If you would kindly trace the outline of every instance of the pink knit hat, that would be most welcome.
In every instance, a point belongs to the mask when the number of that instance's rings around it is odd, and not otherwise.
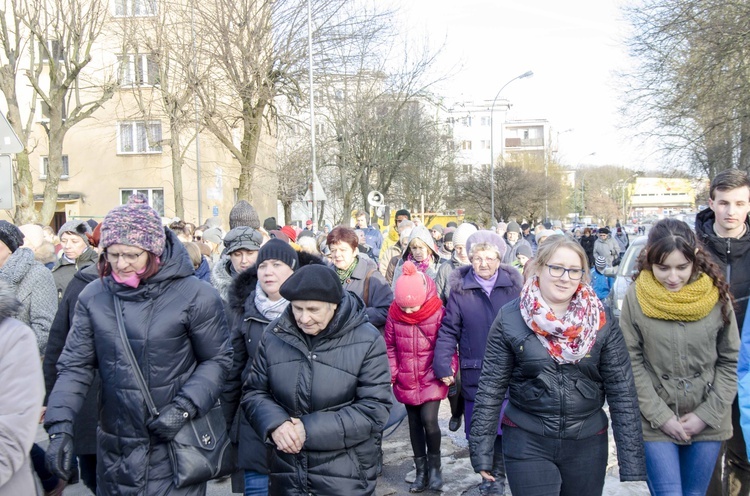
[[[394,295],[394,299],[397,305],[402,308],[416,307],[424,304],[427,298],[427,291],[428,289],[424,274],[418,272],[415,265],[410,261],[406,261],[402,267],[402,272],[396,281]]]

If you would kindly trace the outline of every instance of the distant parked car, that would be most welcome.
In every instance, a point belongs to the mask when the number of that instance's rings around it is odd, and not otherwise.
[[[611,271],[614,276],[614,282],[606,302],[610,307],[615,317],[619,318],[624,296],[631,282],[636,269],[636,262],[638,257],[646,244],[647,236],[639,236],[632,240],[630,245],[623,256],[619,266],[605,270],[605,274]]]

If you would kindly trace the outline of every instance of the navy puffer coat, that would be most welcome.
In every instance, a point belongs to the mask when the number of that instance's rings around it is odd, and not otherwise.
[[[280,317],[272,322],[263,336],[244,391],[242,406],[246,415],[263,440],[271,444],[271,433],[291,417],[301,418],[306,432],[306,440],[300,454],[287,454],[275,449],[271,450],[269,490],[270,495],[369,495],[375,492],[378,451],[377,439],[388,419],[391,404],[390,375],[384,340],[379,331],[368,322],[363,301],[351,292],[345,292],[329,326],[312,340],[296,326],[290,305]]]
[[[232,351],[221,301],[215,289],[194,277],[192,264],[185,249],[173,233],[166,229],[167,240],[159,272],[135,288],[119,284],[110,276],[92,282],[80,294],[73,325],[58,363],[58,378],[49,399],[45,425],[49,433],[73,433],[72,423],[83,402],[94,374],[94,368],[98,368],[102,384],[99,411],[97,482],[99,494],[138,495],[200,495],[205,493],[205,483],[177,490],[172,486],[173,476],[167,445],[152,438],[147,427],[150,416],[129,362],[125,357],[114,312],[113,293],[122,300],[125,327],[133,351],[157,408],[163,409],[177,396],[190,401],[203,416],[216,402],[232,362]]]
[[[498,275],[490,296],[485,293],[476,280],[471,266],[459,267],[451,273],[449,278],[450,292],[446,306],[446,313],[438,334],[433,365],[435,375],[439,378],[452,376],[451,361],[458,345],[459,359],[463,396],[470,401],[474,401],[485,351],[488,333],[495,318],[501,307],[519,296],[523,285],[523,278],[515,268],[502,263],[498,270]]]

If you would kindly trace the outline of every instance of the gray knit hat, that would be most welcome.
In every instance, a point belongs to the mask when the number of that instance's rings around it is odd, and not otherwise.
[[[62,238],[63,233],[71,233],[77,235],[82,238],[87,245],[89,245],[89,240],[87,236],[92,234],[91,228],[87,222],[82,220],[72,220],[63,224],[60,228],[58,232],[58,238]]]
[[[130,197],[128,203],[114,208],[106,215],[102,223],[100,246],[105,249],[114,244],[122,244],[140,247],[158,256],[162,254],[165,246],[166,236],[159,214],[149,206],[146,197],[142,194],[135,194]]]
[[[454,232],[453,238],[453,242],[454,246],[459,245],[463,245],[465,246],[470,235],[477,232],[477,228],[473,224],[467,223],[463,223],[458,226]]]
[[[523,233],[522,232],[521,228],[517,222],[513,221],[512,221],[508,223],[507,228],[507,232],[514,232],[519,234]]]
[[[247,226],[256,229],[260,229],[260,221],[257,212],[251,204],[244,200],[240,200],[234,205],[229,214],[229,221],[230,231],[241,226]]]

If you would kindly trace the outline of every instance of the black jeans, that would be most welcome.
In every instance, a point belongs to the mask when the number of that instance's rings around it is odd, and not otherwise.
[[[750,494],[750,464],[748,460],[745,441],[740,424],[740,417],[738,401],[736,396],[731,408],[732,416],[733,436],[725,442],[719,455],[713,475],[706,495],[711,496],[745,496]]]
[[[550,438],[534,434],[517,427],[513,427],[503,424],[503,449],[507,478],[512,494],[527,496],[593,496],[602,494],[604,483],[608,453],[608,439],[606,431],[584,439],[574,440]]]
[[[413,452],[415,457],[422,457],[428,454],[439,454],[442,434],[438,422],[438,413],[440,401],[430,401],[420,405],[405,405],[408,417],[410,437]]]

